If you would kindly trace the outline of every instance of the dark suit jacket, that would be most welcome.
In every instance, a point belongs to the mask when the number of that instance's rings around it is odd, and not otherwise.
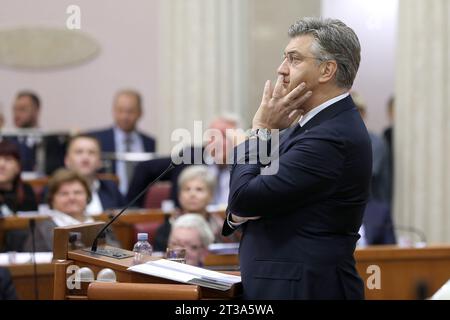
[[[3,267],[0,267],[0,300],[16,300],[17,298],[15,289],[9,270]]]
[[[135,198],[138,194],[146,188],[148,184],[158,177],[171,163],[171,157],[165,157],[139,163],[135,168],[133,177],[131,180],[126,198],[128,202]],[[177,195],[178,191],[177,184],[177,180],[179,175],[186,166],[182,164],[175,167],[160,179],[160,181],[170,181],[172,185],[171,192],[171,198],[178,207],[178,199]],[[143,207],[145,196],[144,195],[134,204],[139,207]]]
[[[120,208],[125,205],[125,200],[123,196],[120,192],[117,185],[112,181],[104,180],[100,180],[100,187],[98,191],[99,197],[101,202],[104,209],[111,209]]]
[[[234,164],[231,172],[229,206],[228,211],[242,217],[261,216],[259,220],[248,221],[243,226],[243,234],[240,246],[240,265],[245,299],[364,299],[364,284],[357,272],[353,255],[363,217],[364,209],[369,196],[372,162],[372,155],[370,141],[366,128],[351,98],[346,97],[320,112],[302,127],[298,125],[284,132],[280,139],[279,171],[273,175],[260,175],[261,164]],[[233,231],[225,221],[223,233],[228,234]],[[257,139],[251,139],[245,143],[253,147]],[[235,157],[236,161],[243,160]],[[249,152],[244,156],[249,157]]]
[[[390,209],[388,205],[382,202],[370,200],[367,205],[364,213],[363,224],[365,232],[365,237],[368,245],[396,244],[396,241]]]
[[[131,201],[133,199],[151,182],[155,179],[171,164],[171,157],[165,157],[139,163],[135,169],[134,174],[129,186],[127,196],[127,201]],[[179,207],[178,194],[178,178],[181,173],[189,164],[179,164],[159,180],[162,181],[170,181],[172,185],[171,192],[171,198],[177,207]],[[194,163],[194,153],[199,152],[203,153],[204,148],[197,147],[190,147],[191,163]],[[137,206],[142,207],[146,196],[142,196],[136,203]],[[201,162],[204,162],[203,157]]]
[[[114,129],[109,127],[108,129],[86,133],[89,135],[93,136],[98,139],[101,145],[102,152],[116,152],[115,148]],[[144,148],[144,152],[155,152],[156,148],[156,143],[154,138],[150,136],[144,134],[140,132],[137,132],[142,139]],[[114,174],[116,171],[116,166],[114,161],[113,164],[113,169]]]

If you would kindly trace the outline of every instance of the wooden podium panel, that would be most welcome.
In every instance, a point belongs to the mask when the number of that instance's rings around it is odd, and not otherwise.
[[[24,215],[16,216],[18,215],[3,217],[0,218],[0,250],[4,249],[4,240],[6,232],[14,230],[25,230],[29,229],[30,220],[34,220],[37,222],[44,220],[49,219],[49,217],[45,215],[35,214]]]
[[[19,300],[35,300],[34,279],[34,271],[33,264],[29,263],[25,264],[13,264],[6,266],[10,271],[17,295]],[[37,265],[37,272],[38,280],[37,280],[39,296],[39,300],[49,300],[53,299],[54,264],[50,263],[41,263]]]
[[[450,279],[450,246],[441,246],[431,245],[424,248],[403,248],[396,246],[371,246],[355,250],[355,256],[357,269],[365,284],[365,297],[369,300],[376,300],[383,299],[390,300],[394,299],[407,300],[422,298],[418,294],[424,294],[427,298],[432,295],[445,283]],[[206,256],[205,265],[207,268],[223,270],[231,270],[238,266],[239,261],[237,255],[212,255]],[[379,267],[380,273],[380,289],[375,288],[369,289],[368,284],[374,284],[370,278],[373,274],[373,267]]]
[[[54,257],[58,257],[55,263],[54,276],[54,299],[87,299],[87,293],[88,283],[81,284],[81,288],[76,289],[67,287],[67,279],[71,274],[68,268],[73,265],[77,268],[87,267],[92,269],[95,279],[101,269],[108,268],[112,269],[116,275],[117,282],[122,283],[143,283],[166,284],[180,284],[180,283],[159,277],[155,277],[126,270],[133,265],[133,256],[122,259],[118,259],[101,255],[80,249],[76,250],[69,250],[67,246],[68,234],[74,231],[83,232],[83,239],[89,239],[84,236],[93,234],[102,227],[103,223],[93,223],[83,225],[63,228],[55,228],[55,234]],[[198,287],[200,297],[207,299],[232,299],[237,297],[242,293],[242,288],[241,284],[236,284],[230,290],[224,291],[210,289],[208,288]],[[115,248],[121,252],[133,254],[132,252]],[[154,257],[155,260],[160,258]],[[112,249],[110,246],[106,248]]]
[[[365,283],[365,291],[366,299],[370,300],[389,299],[395,299],[406,300],[424,298],[419,296],[423,294],[428,297],[434,294],[446,281],[450,279],[450,246],[443,246],[431,245],[423,248],[401,248],[397,246],[372,246],[356,250],[355,255],[358,271]],[[370,266],[379,266],[381,288],[368,289],[368,281],[373,284],[372,279],[369,279],[373,273]]]

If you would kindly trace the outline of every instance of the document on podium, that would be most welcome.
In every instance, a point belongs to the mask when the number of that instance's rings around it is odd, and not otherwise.
[[[223,291],[227,291],[235,284],[241,282],[241,277],[239,276],[230,275],[201,268],[177,262],[164,259],[159,259],[130,267],[127,270],[168,279],[174,281],[206,287]]]

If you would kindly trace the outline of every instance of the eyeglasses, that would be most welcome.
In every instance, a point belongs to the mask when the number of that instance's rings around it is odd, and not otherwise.
[[[316,57],[310,56],[303,56],[299,54],[290,52],[291,53],[283,53],[282,57],[282,61],[286,61],[285,60],[288,62],[289,66],[294,66],[299,64],[303,61],[308,58],[317,60],[322,61],[322,59]]]

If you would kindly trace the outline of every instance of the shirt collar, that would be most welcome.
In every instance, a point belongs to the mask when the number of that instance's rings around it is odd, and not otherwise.
[[[132,138],[133,138],[138,135],[136,130],[130,131],[132,132],[127,133],[118,127],[116,126],[114,126],[114,131],[117,136],[122,137],[123,137],[123,139],[128,136]]]
[[[299,121],[299,125],[302,127],[315,116],[320,112],[322,111],[333,104],[349,96],[349,92],[345,93],[328,100],[316,107],[311,110],[307,113],[302,116]]]
[[[93,192],[97,192],[100,188],[100,181],[97,179],[95,179],[92,183],[91,187],[91,191]]]

